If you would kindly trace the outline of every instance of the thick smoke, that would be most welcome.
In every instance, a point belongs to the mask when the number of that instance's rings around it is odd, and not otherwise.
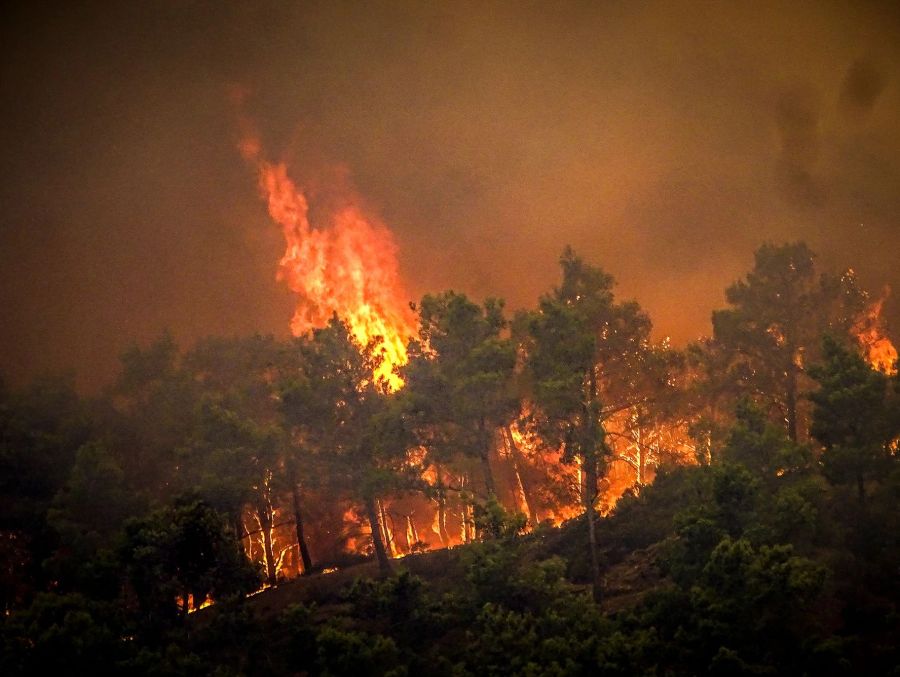
[[[505,297],[512,308],[530,305],[558,279],[556,260],[566,242],[619,279],[618,294],[637,299],[654,319],[655,333],[681,343],[708,332],[710,311],[723,303],[723,289],[751,267],[753,250],[762,242],[805,239],[828,268],[854,267],[868,288],[900,287],[900,163],[899,109],[900,25],[896,3],[710,3],[698,11],[696,2],[432,3],[248,3],[201,0],[189,3],[70,3],[51,12],[32,2],[6,10],[2,26],[0,232],[0,369],[15,382],[47,369],[78,368],[82,385],[96,387],[115,374],[117,355],[129,341],[147,341],[167,326],[183,344],[207,334],[287,333],[295,299],[271,275],[284,246],[257,196],[254,175],[236,154],[232,108],[222,99],[229,83],[243,82],[255,92],[248,105],[265,144],[322,203],[333,190],[309,181],[325,167],[346,166],[360,194],[395,235],[401,272],[412,299],[440,288]],[[900,323],[900,304],[895,296],[884,306],[895,329]]]

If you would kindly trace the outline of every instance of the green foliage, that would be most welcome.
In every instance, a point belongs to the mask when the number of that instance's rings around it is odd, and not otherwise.
[[[76,589],[108,600],[117,596],[121,577],[118,563],[113,552],[122,529],[128,519],[143,512],[143,502],[130,491],[120,464],[103,444],[92,442],[84,445],[79,449],[68,481],[57,494],[47,514],[48,523],[59,537],[59,547],[44,563],[44,569],[54,577],[61,589]]]
[[[312,663],[316,654],[316,628],[314,616],[316,610],[315,605],[293,604],[282,613],[278,623],[284,628],[285,642],[284,652],[287,664],[296,670]]]
[[[72,671],[84,674],[103,672],[104,667],[127,655],[127,646],[117,634],[123,620],[110,605],[93,602],[78,594],[60,595],[43,593],[38,595],[28,609],[2,621],[3,650],[0,665],[4,674],[52,674]]]
[[[125,528],[125,540],[121,548],[121,556],[130,585],[133,589],[148,624],[151,628],[171,622],[188,611],[186,602],[190,594],[198,605],[209,596],[220,600],[236,595],[244,595],[255,589],[259,583],[258,573],[244,557],[233,535],[219,514],[202,502],[190,502],[171,508],[161,509],[144,519],[130,522]]]
[[[445,464],[454,460],[456,455],[480,461],[487,496],[496,493],[489,458],[496,430],[509,424],[519,411],[519,400],[514,389],[514,373],[516,365],[515,343],[500,334],[506,329],[502,300],[488,299],[481,308],[463,295],[450,291],[439,295],[426,295],[419,305],[419,337],[409,344],[409,362],[402,370],[406,385],[402,395],[405,407],[415,429],[418,442],[429,451],[428,462]]]
[[[510,513],[497,500],[492,494],[484,504],[476,504],[474,518],[476,530],[483,538],[508,539],[523,533],[526,527],[527,521],[526,516],[520,513]]]
[[[361,632],[347,631],[331,626],[326,626],[317,634],[317,666],[324,677],[347,677],[368,676],[403,677],[407,672],[400,664],[400,654],[396,644],[391,638]]]
[[[392,623],[399,623],[411,618],[423,603],[423,580],[404,571],[395,576],[380,581],[371,579],[357,579],[346,593],[346,598],[353,604],[355,613],[362,617],[374,618],[385,614]]]
[[[5,610],[22,605],[33,591],[46,589],[51,581],[41,564],[56,551],[59,544],[57,535],[49,524],[48,513],[55,497],[65,485],[76,461],[77,450],[90,439],[93,425],[84,402],[78,397],[69,380],[41,379],[19,393],[0,389],[0,534],[0,557],[5,563],[0,581],[0,602]]]
[[[657,473],[653,483],[645,487],[638,493],[626,492],[616,504],[611,514],[600,526],[602,541],[618,548],[620,557],[625,553],[646,548],[665,539],[673,530],[673,511],[685,508],[697,499],[699,490],[694,480],[699,473],[696,469],[683,466],[663,466]]]
[[[595,597],[600,597],[600,566],[595,522],[599,478],[612,456],[604,423],[612,413],[635,407],[646,399],[640,391],[640,374],[649,354],[649,319],[634,302],[614,303],[613,278],[600,269],[586,264],[568,246],[561,257],[562,283],[554,292],[541,298],[538,310],[521,314],[517,320],[517,329],[525,359],[524,370],[532,408],[529,416],[547,447],[562,449],[564,461],[579,463],[584,476],[581,499],[585,510],[591,568]]]
[[[649,320],[635,302],[615,302],[613,292],[614,279],[599,268],[587,265],[568,247],[561,256],[562,283],[553,293],[542,297],[537,311],[519,316],[517,326],[526,355],[526,373],[540,433],[549,445],[563,445],[570,458],[577,455],[598,458],[603,455],[604,433],[602,423],[606,408],[616,409],[640,399],[636,394],[638,365],[642,364],[648,352]]]
[[[826,477],[835,484],[856,483],[859,501],[865,499],[865,483],[888,472],[897,459],[890,443],[900,434],[900,418],[896,414],[886,375],[870,368],[860,356],[829,335],[824,339],[824,362],[811,371],[821,388],[810,395],[814,408],[812,434],[826,449],[823,462]]]
[[[803,397],[813,386],[805,372],[806,366],[818,360],[820,338],[825,331],[830,331],[847,337],[865,310],[868,295],[857,287],[852,272],[838,278],[817,274],[814,254],[803,242],[779,245],[766,243],[756,251],[754,269],[726,290],[726,298],[731,307],[712,314],[715,349],[719,358],[715,366],[732,386],[718,391],[730,390],[731,397],[747,396],[762,404],[773,421],[783,423],[787,434],[794,441],[801,439],[808,424],[808,412]]]
[[[736,421],[729,434],[720,455],[723,462],[741,464],[756,476],[766,481],[771,482],[784,475],[802,473],[811,464],[811,455],[808,448],[790,440],[785,434],[784,430],[771,424],[762,410],[749,399],[743,399],[737,405],[735,414]]]
[[[283,417],[294,439],[300,441],[304,451],[327,476],[331,491],[347,494],[352,502],[363,507],[369,524],[373,547],[381,570],[386,573],[391,567],[382,537],[376,501],[379,494],[400,488],[413,488],[420,484],[410,471],[406,452],[411,439],[404,419],[404,411],[396,395],[389,394],[386,384],[372,375],[384,358],[374,352],[375,342],[367,346],[358,346],[347,325],[334,316],[326,328],[314,330],[309,338],[298,346],[302,355],[303,368],[296,378],[285,383],[281,393]]]

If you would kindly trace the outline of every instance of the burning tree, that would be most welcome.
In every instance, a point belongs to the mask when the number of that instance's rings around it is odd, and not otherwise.
[[[433,468],[439,512],[444,513],[445,489],[443,471],[461,458],[474,460],[480,466],[486,498],[497,495],[497,485],[491,465],[491,456],[496,443],[498,431],[508,425],[518,413],[519,401],[513,387],[516,362],[515,346],[509,338],[500,337],[506,325],[502,312],[502,302],[490,299],[481,307],[453,291],[434,296],[425,296],[419,307],[420,326],[419,339],[410,343],[410,362],[402,371],[407,383],[404,398],[417,432],[418,441],[427,452],[424,463]]]
[[[257,169],[260,192],[267,203],[270,217],[281,227],[285,242],[285,251],[280,261],[277,276],[298,296],[296,309],[290,323],[292,334],[302,336],[312,329],[324,327],[335,313],[346,323],[355,341],[364,346],[374,342],[382,356],[377,366],[379,376],[387,381],[393,390],[402,384],[394,369],[406,361],[406,343],[414,331],[414,322],[400,279],[393,233],[374,216],[367,214],[358,195],[343,181],[334,181],[337,197],[318,206],[319,220],[312,222],[307,192],[290,178],[286,163],[272,163],[263,156],[262,145],[248,120],[242,119],[245,133],[239,145],[242,156]]]
[[[616,303],[613,294],[613,278],[600,269],[586,264],[568,247],[561,256],[562,280],[561,286],[542,298],[537,311],[521,316],[518,321],[523,334],[526,376],[536,427],[545,443],[562,449],[564,460],[577,463],[581,470],[581,499],[586,517],[595,598],[600,596],[600,567],[595,523],[599,480],[613,453],[607,437],[606,425],[611,416],[634,406],[646,398],[637,390],[635,376],[647,353],[650,321],[635,302]]]
[[[390,569],[378,501],[380,495],[398,484],[407,465],[405,432],[400,414],[387,390],[385,382],[374,377],[383,358],[375,350],[375,343],[363,347],[355,341],[348,326],[335,317],[322,329],[315,330],[299,345],[304,357],[302,373],[287,384],[283,393],[283,413],[297,444],[312,454],[316,467],[324,471],[335,494],[344,494],[363,509],[369,524],[374,552],[383,571]]]
[[[725,380],[722,386],[731,393],[731,407],[740,396],[749,396],[766,405],[782,422],[792,441],[804,438],[809,420],[805,396],[814,386],[806,367],[819,359],[822,334],[828,332],[847,337],[872,364],[889,370],[897,353],[887,336],[880,315],[881,301],[875,301],[860,287],[852,269],[837,277],[816,272],[814,254],[803,242],[780,245],[765,244],[756,251],[754,269],[725,291],[730,308],[713,312],[713,341],[696,354],[705,358],[710,382]],[[721,394],[722,388],[712,388]]]
[[[811,433],[825,448],[823,460],[826,477],[835,484],[856,484],[858,502],[864,503],[866,495],[866,483],[885,474],[892,456],[896,454],[900,427],[900,401],[896,388],[898,381],[895,375],[893,388],[889,377],[867,364],[863,358],[830,335],[824,342],[824,361],[810,371],[821,387],[809,396],[814,405]]]
[[[245,559],[233,534],[229,532],[218,513],[204,502],[189,502],[161,509],[143,519],[131,521],[126,527],[121,550],[128,581],[151,627],[171,620],[179,614],[183,616],[209,598],[220,599],[233,595],[242,596],[252,591],[258,584],[257,570]]]

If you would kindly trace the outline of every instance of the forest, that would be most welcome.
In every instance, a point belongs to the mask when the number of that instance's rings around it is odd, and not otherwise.
[[[900,659],[900,385],[896,351],[880,313],[882,299],[864,289],[854,271],[823,271],[804,242],[760,245],[745,275],[725,290],[726,305],[712,313],[712,334],[681,348],[651,337],[651,319],[637,302],[618,298],[612,276],[566,247],[560,258],[559,282],[530,309],[509,312],[500,298],[478,302],[452,290],[427,295],[414,305],[417,330],[399,364],[376,339],[360,346],[343,317],[289,340],[265,336],[212,337],[183,348],[169,334],[123,352],[117,380],[97,395],[78,394],[69,378],[48,376],[18,388],[0,385],[0,577],[2,674],[258,675],[896,675]]]

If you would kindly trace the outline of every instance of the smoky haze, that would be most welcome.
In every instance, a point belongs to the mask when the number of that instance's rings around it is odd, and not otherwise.
[[[682,343],[710,331],[709,312],[723,303],[723,289],[752,266],[752,252],[763,241],[807,240],[826,268],[854,267],[874,291],[889,283],[900,294],[900,25],[896,3],[296,3],[187,2],[21,4],[3,9],[0,252],[0,369],[14,383],[48,370],[76,369],[81,386],[92,389],[112,378],[120,352],[131,342],[149,340],[167,328],[184,344],[209,334],[287,333],[295,299],[274,279],[283,241],[269,221],[253,175],[236,150],[238,132],[227,94],[237,84],[249,91],[244,103],[270,155],[283,155],[299,178],[346,175],[395,234],[410,299],[445,288],[506,298],[511,308],[531,305],[557,281],[557,258],[565,243],[617,277],[620,295],[639,300],[654,320],[655,334]],[[895,295],[886,306],[894,330],[900,325],[900,305]]]

